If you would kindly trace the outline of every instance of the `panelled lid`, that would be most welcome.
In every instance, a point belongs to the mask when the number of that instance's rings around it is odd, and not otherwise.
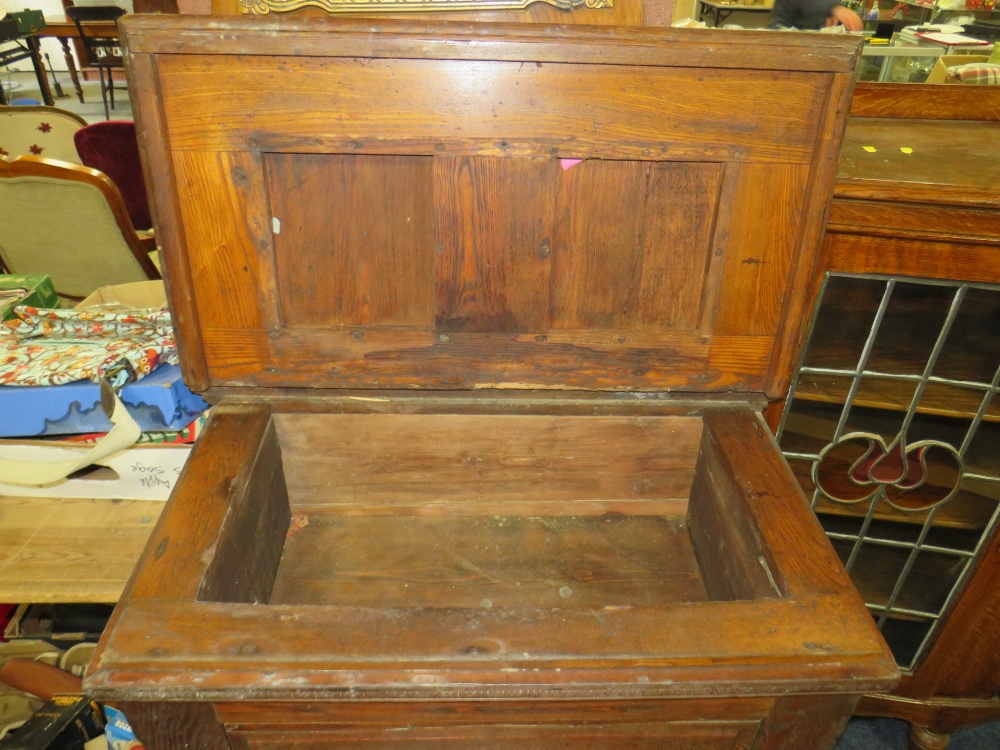
[[[776,397],[785,386],[810,295],[859,44],[856,40],[814,35],[659,29],[407,23],[311,19],[208,19],[135,16],[123,22],[136,113],[187,380],[192,387],[663,390],[764,392]]]

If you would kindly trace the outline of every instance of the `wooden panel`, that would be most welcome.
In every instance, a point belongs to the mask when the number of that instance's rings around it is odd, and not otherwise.
[[[779,698],[763,726],[757,747],[761,750],[786,750],[790,748],[828,748],[833,747],[850,717],[858,699],[856,695],[828,695],[822,696],[796,695]]]
[[[838,594],[745,602],[712,602],[663,607],[581,608],[390,608],[229,604],[132,600],[105,640],[103,659],[87,681],[88,692],[105,701],[122,695],[175,701],[194,694],[204,697],[238,696],[245,700],[318,699],[514,699],[663,697],[776,695],[800,692],[873,690],[895,684],[899,671],[873,640],[871,618],[862,607]],[[497,648],[486,656],[474,650],[486,641]],[[149,648],[151,636],[157,639],[154,653]]]
[[[802,222],[800,237],[792,251],[793,270],[786,282],[786,296],[782,311],[782,320],[778,327],[775,350],[770,363],[769,384],[765,391],[773,399],[783,397],[786,393],[798,355],[805,338],[811,302],[818,293],[821,278],[819,249],[824,230],[837,170],[837,157],[846,124],[845,113],[849,110],[854,78],[841,76],[828,78],[826,99],[830,102],[817,125],[817,140],[815,157],[811,169],[801,174],[806,186],[799,215]]]
[[[639,289],[642,265],[642,219],[647,189],[647,174],[641,162],[599,161],[584,161],[564,173],[560,186],[557,214],[560,220],[554,237],[555,257],[553,327],[565,329],[633,329],[639,306]]]
[[[232,746],[210,703],[179,703],[161,704],[142,702],[120,702],[115,705],[126,714],[129,722],[148,750],[175,750],[180,747],[186,750],[230,750]]]
[[[352,724],[361,718],[373,727],[401,726],[442,728],[448,726],[505,725],[567,725],[594,724],[604,726],[640,723],[689,721],[695,719],[713,724],[727,721],[756,723],[773,708],[774,700],[766,697],[722,698],[711,701],[681,698],[622,701],[610,699],[582,701],[564,700],[553,701],[515,700],[462,702],[447,699],[435,702],[415,701],[367,701],[360,705],[349,702],[277,701],[267,703],[226,701],[215,703],[219,719],[233,730],[285,730],[293,728],[330,728]]]
[[[994,191],[992,195],[997,205],[993,208],[946,205],[949,197],[938,194],[937,205],[923,205],[914,200],[906,200],[914,197],[904,188],[896,201],[890,196],[882,195],[860,200],[836,196],[832,204],[828,224],[830,232],[901,238],[919,241],[932,241],[988,244],[1000,247],[1000,222],[996,219],[1000,209],[1000,196]],[[970,191],[962,190],[968,197]]]
[[[903,686],[898,692],[903,696],[917,698],[931,697],[997,699],[997,676],[1000,672],[1000,655],[997,650],[983,645],[994,643],[1000,638],[1000,596],[996,596],[996,582],[1000,572],[1000,529],[984,541],[983,557],[979,560],[974,575],[964,588],[919,668],[918,679]],[[968,669],[968,657],[971,653],[975,655],[976,669]],[[994,718],[998,707],[994,702],[993,711]]]
[[[909,120],[903,128],[895,118],[852,118],[845,133],[837,179],[862,179],[890,183],[922,183],[949,184],[996,194],[997,173],[1000,168],[1000,156],[993,144],[1000,138],[1000,121],[963,121],[960,125],[948,120]],[[947,171],[940,168],[943,162],[948,165]]]
[[[828,172],[840,133],[831,127],[850,79],[830,74],[850,67],[857,45],[823,39],[805,49],[800,39],[712,33],[712,61],[689,35],[670,32],[573,30],[573,45],[529,29],[387,25],[379,34],[369,24],[301,25],[281,21],[265,42],[240,55],[225,53],[230,42],[189,22],[135,23],[173,52],[156,59],[169,149],[196,154],[175,188],[200,185],[184,205],[204,204],[206,228],[230,212],[237,228],[220,237],[203,228],[176,253],[212,256],[193,261],[190,276],[195,299],[214,308],[199,326],[213,384],[232,386],[387,389],[552,388],[780,392],[800,331],[786,319],[798,320],[813,272]],[[226,175],[227,165],[202,151],[269,153],[245,158],[257,173]],[[790,54],[787,71],[760,64],[754,40]],[[225,178],[244,182],[225,205],[200,198]],[[196,37],[212,43],[213,55],[191,54]],[[222,301],[227,288],[238,289],[234,316]],[[563,172],[556,162],[564,158],[585,160]],[[185,30],[171,38],[157,36],[160,26]],[[766,336],[772,336],[771,357],[761,357]],[[241,284],[243,268],[256,278]]]
[[[286,325],[325,326],[348,325],[399,325],[431,327],[433,271],[431,161],[429,157],[279,154],[264,157],[276,235],[274,240],[282,322]]]
[[[807,195],[809,171],[807,167],[747,164],[740,169],[725,253],[725,266],[722,292],[714,332],[723,335],[764,335],[778,330],[788,288],[788,275],[798,261],[797,252],[803,242],[802,227],[802,208]]]
[[[599,747],[614,750],[688,750],[694,747],[704,750],[739,750],[748,746],[756,732],[758,722],[657,722],[605,725],[595,724],[552,726],[511,725],[434,728],[397,727],[288,732],[274,731],[232,733],[233,747],[242,750],[282,750],[286,748],[319,749],[330,747],[396,748],[403,746],[417,750],[448,748],[475,750],[493,750],[498,747],[530,750],[592,750]]]
[[[729,512],[735,515],[740,512],[749,520],[742,524],[752,538],[743,543],[752,551],[751,541],[758,541],[762,556],[778,590],[787,597],[815,591],[837,592],[860,607],[860,600],[821,527],[811,511],[799,485],[779,450],[773,436],[758,415],[747,409],[715,409],[705,415],[704,451],[712,450],[718,463],[708,480],[729,496],[717,498],[717,502],[729,504]],[[697,548],[699,537],[694,530],[695,518],[691,517],[692,533]],[[874,623],[869,619],[865,625],[874,636]],[[726,565],[726,558],[718,558],[717,564]],[[708,572],[704,571],[707,585]]]
[[[622,330],[695,330],[700,318],[712,234],[718,209],[721,168],[719,164],[704,164],[585,161],[564,172],[559,189],[557,216],[559,221],[554,238],[555,275],[552,324],[556,328]]]
[[[554,325],[558,328],[693,330],[699,320],[710,239],[718,200],[719,165],[593,161],[562,172],[556,162],[436,157],[433,179],[437,289],[437,331],[546,332],[550,324],[550,286],[555,288]],[[280,234],[276,240],[283,321],[287,325],[405,325],[427,328],[427,298],[430,292],[430,190],[416,191],[406,186],[431,184],[430,160],[422,157],[276,155],[266,160],[274,214],[280,221]],[[302,201],[306,194],[323,194],[325,201]],[[303,247],[318,248],[317,252],[301,253]]]
[[[650,167],[643,220],[642,255],[642,276],[639,293],[639,327],[643,330],[668,330],[691,331],[696,329],[704,312],[706,294],[715,296],[719,280],[709,273],[710,260],[714,260],[713,233],[719,219],[728,223],[728,206],[725,210],[719,205],[722,182],[722,164],[692,164],[663,162]]]
[[[260,447],[253,455],[253,465],[243,491],[236,496],[221,524],[212,559],[205,572],[196,598],[206,601],[260,603],[268,600],[277,571],[290,518],[290,513],[278,441],[273,424],[269,424],[262,437]]]
[[[117,601],[163,507],[160,501],[130,501],[95,499],[0,497],[0,602],[78,602],[111,603]]]
[[[684,500],[690,488],[701,430],[699,418],[673,417],[654,418],[421,415],[276,415],[275,419],[281,444],[290,500],[295,511],[310,507],[349,512],[352,507],[383,506],[425,513],[456,513],[464,505],[480,509],[483,503],[502,505],[522,500],[525,506],[561,503],[564,509],[592,501]]]
[[[563,515],[527,516],[494,515],[413,517],[409,516],[352,516],[316,513],[308,515],[308,525],[296,531],[287,541],[271,600],[272,604],[326,604],[384,608],[407,607],[521,608],[578,607],[667,606],[707,599],[683,516],[633,516],[618,514],[585,517],[565,515],[573,510],[567,507]],[[489,653],[497,647],[488,640],[469,646],[470,652]]]
[[[120,23],[130,53],[157,52],[164,54],[203,54],[208,43],[216,54],[249,57],[260,55],[315,55],[513,60],[584,62],[598,59],[610,65],[632,64],[703,67],[738,70],[773,69],[775,57],[782,59],[781,70],[839,72],[853,75],[862,45],[859,39],[789,35],[777,38],[767,32],[720,33],[716,30],[619,28],[608,34],[606,29],[573,28],[571,32],[554,37],[544,26],[501,24],[470,24],[412,23],[377,22],[371,19],[337,19],[337,28],[332,30],[330,25],[286,16],[280,19],[212,19],[211,23],[192,18],[150,19],[129,17]],[[329,44],[336,34],[337,48]],[[256,43],[247,44],[248,33]],[[258,33],[267,27],[269,34]]]
[[[271,230],[261,164],[258,156],[246,152],[226,153],[189,153],[174,151],[173,156],[186,254],[190,266],[191,280],[201,327],[218,326],[229,328],[259,328],[263,326],[262,299],[273,298],[266,280],[271,276],[262,258],[271,257]]]
[[[435,333],[430,331],[387,329],[330,330],[291,328],[273,332],[208,329],[204,331],[205,349],[211,361],[210,376],[221,385],[254,385],[268,387],[396,389],[419,388],[454,389],[657,389],[726,390],[730,385],[738,389],[760,390],[761,374],[705,369],[712,339],[694,334],[611,334],[599,331],[558,331],[542,334]],[[725,348],[744,366],[759,360],[760,338],[742,346],[731,338]]]
[[[954,279],[958,276],[967,281],[974,282],[995,283],[1000,276],[1000,254],[995,246],[984,244],[937,242],[857,235],[831,234],[827,236],[826,244],[829,248],[828,270],[847,273],[869,273],[943,279]]]
[[[714,600],[748,600],[777,597],[787,592],[767,559],[759,530],[744,504],[741,489],[736,486],[713,435],[708,432],[704,437],[698,471],[693,484],[690,508],[690,530],[708,596]]]
[[[178,289],[171,299],[171,311],[185,383],[191,390],[200,391],[209,386],[207,369],[196,303],[191,292],[182,291],[194,288],[189,260],[180,250],[184,245],[183,218],[172,167],[173,163],[159,89],[159,79],[154,58],[149,55],[131,55],[126,70],[130,91],[143,91],[149,93],[150,100],[143,107],[136,102],[134,116],[151,212],[154,222],[166,290]],[[166,247],[175,249],[164,253]]]
[[[432,154],[442,151],[497,156],[643,158],[723,158],[808,163],[815,145],[815,124],[823,103],[820,74],[599,65],[452,60],[401,60],[297,57],[293,67],[280,57],[255,57],[252,67],[234,56],[168,56],[160,59],[161,82],[172,148],[182,150],[240,150],[248,148],[279,151]]]
[[[542,333],[549,329],[552,264],[551,251],[556,189],[560,170],[557,161],[437,157],[434,161],[433,193],[436,216],[436,330],[447,332],[457,331]]]
[[[1000,120],[1000,90],[987,88],[973,89],[962,86],[948,86],[915,84],[893,84],[866,82],[859,82],[855,89],[850,109],[851,119],[888,117],[898,119],[972,120]]]
[[[194,601],[201,586],[205,571],[209,569],[218,550],[217,542],[220,528],[232,506],[247,490],[257,452],[269,423],[268,409],[261,407],[216,407],[204,435],[200,437],[182,473],[174,492],[145,549],[128,592],[131,598],[187,598]]]

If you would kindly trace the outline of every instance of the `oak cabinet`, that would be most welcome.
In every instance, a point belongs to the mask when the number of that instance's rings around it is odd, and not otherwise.
[[[1000,634],[1000,595],[995,584],[1000,558],[997,524],[1000,519],[1000,345],[1000,165],[995,145],[1000,134],[1000,91],[974,91],[958,86],[858,86],[845,138],[825,242],[828,271],[780,433],[783,450],[905,675],[897,691],[864,697],[858,712],[910,720],[914,748],[943,748],[951,731],[1000,717],[1000,666],[995,647]]]

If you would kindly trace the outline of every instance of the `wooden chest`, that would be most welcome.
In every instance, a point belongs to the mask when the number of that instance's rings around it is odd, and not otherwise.
[[[862,692],[891,688],[898,671],[757,412],[786,389],[811,293],[858,48],[857,41],[800,35],[568,27],[132,17],[124,22],[130,77],[188,383],[219,403],[129,583],[86,681],[94,696],[122,705],[149,748],[512,747],[819,748],[831,746]]]

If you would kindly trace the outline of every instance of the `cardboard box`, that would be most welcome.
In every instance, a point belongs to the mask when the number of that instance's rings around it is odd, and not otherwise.
[[[949,74],[947,69],[951,67],[973,63],[984,63],[989,61],[989,55],[944,55],[938,58],[928,77],[925,82],[926,84],[958,83],[957,79]]]
[[[105,432],[112,428],[100,404],[100,385],[89,381],[79,381],[57,386],[0,386],[0,437],[30,437]],[[186,427],[209,407],[202,398],[188,389],[181,378],[180,368],[174,365],[163,365],[142,379],[125,387],[121,393],[122,400],[143,431],[176,431]]]
[[[0,275],[0,321],[14,318],[14,308],[21,305],[28,305],[41,308],[60,308],[59,298],[48,275]]]
[[[75,306],[75,310],[98,310],[102,312],[119,312],[144,309],[161,309],[167,305],[164,283],[158,280],[154,280],[113,286],[105,286],[98,289]]]
[[[167,446],[136,445],[102,461],[107,465],[76,473],[67,478],[39,487],[0,483],[0,496],[25,497],[99,498],[122,500],[145,500],[166,501],[190,454],[192,445],[187,444]],[[90,447],[73,443],[37,442],[0,442],[0,460],[55,461],[71,458],[78,453],[86,453]]]

